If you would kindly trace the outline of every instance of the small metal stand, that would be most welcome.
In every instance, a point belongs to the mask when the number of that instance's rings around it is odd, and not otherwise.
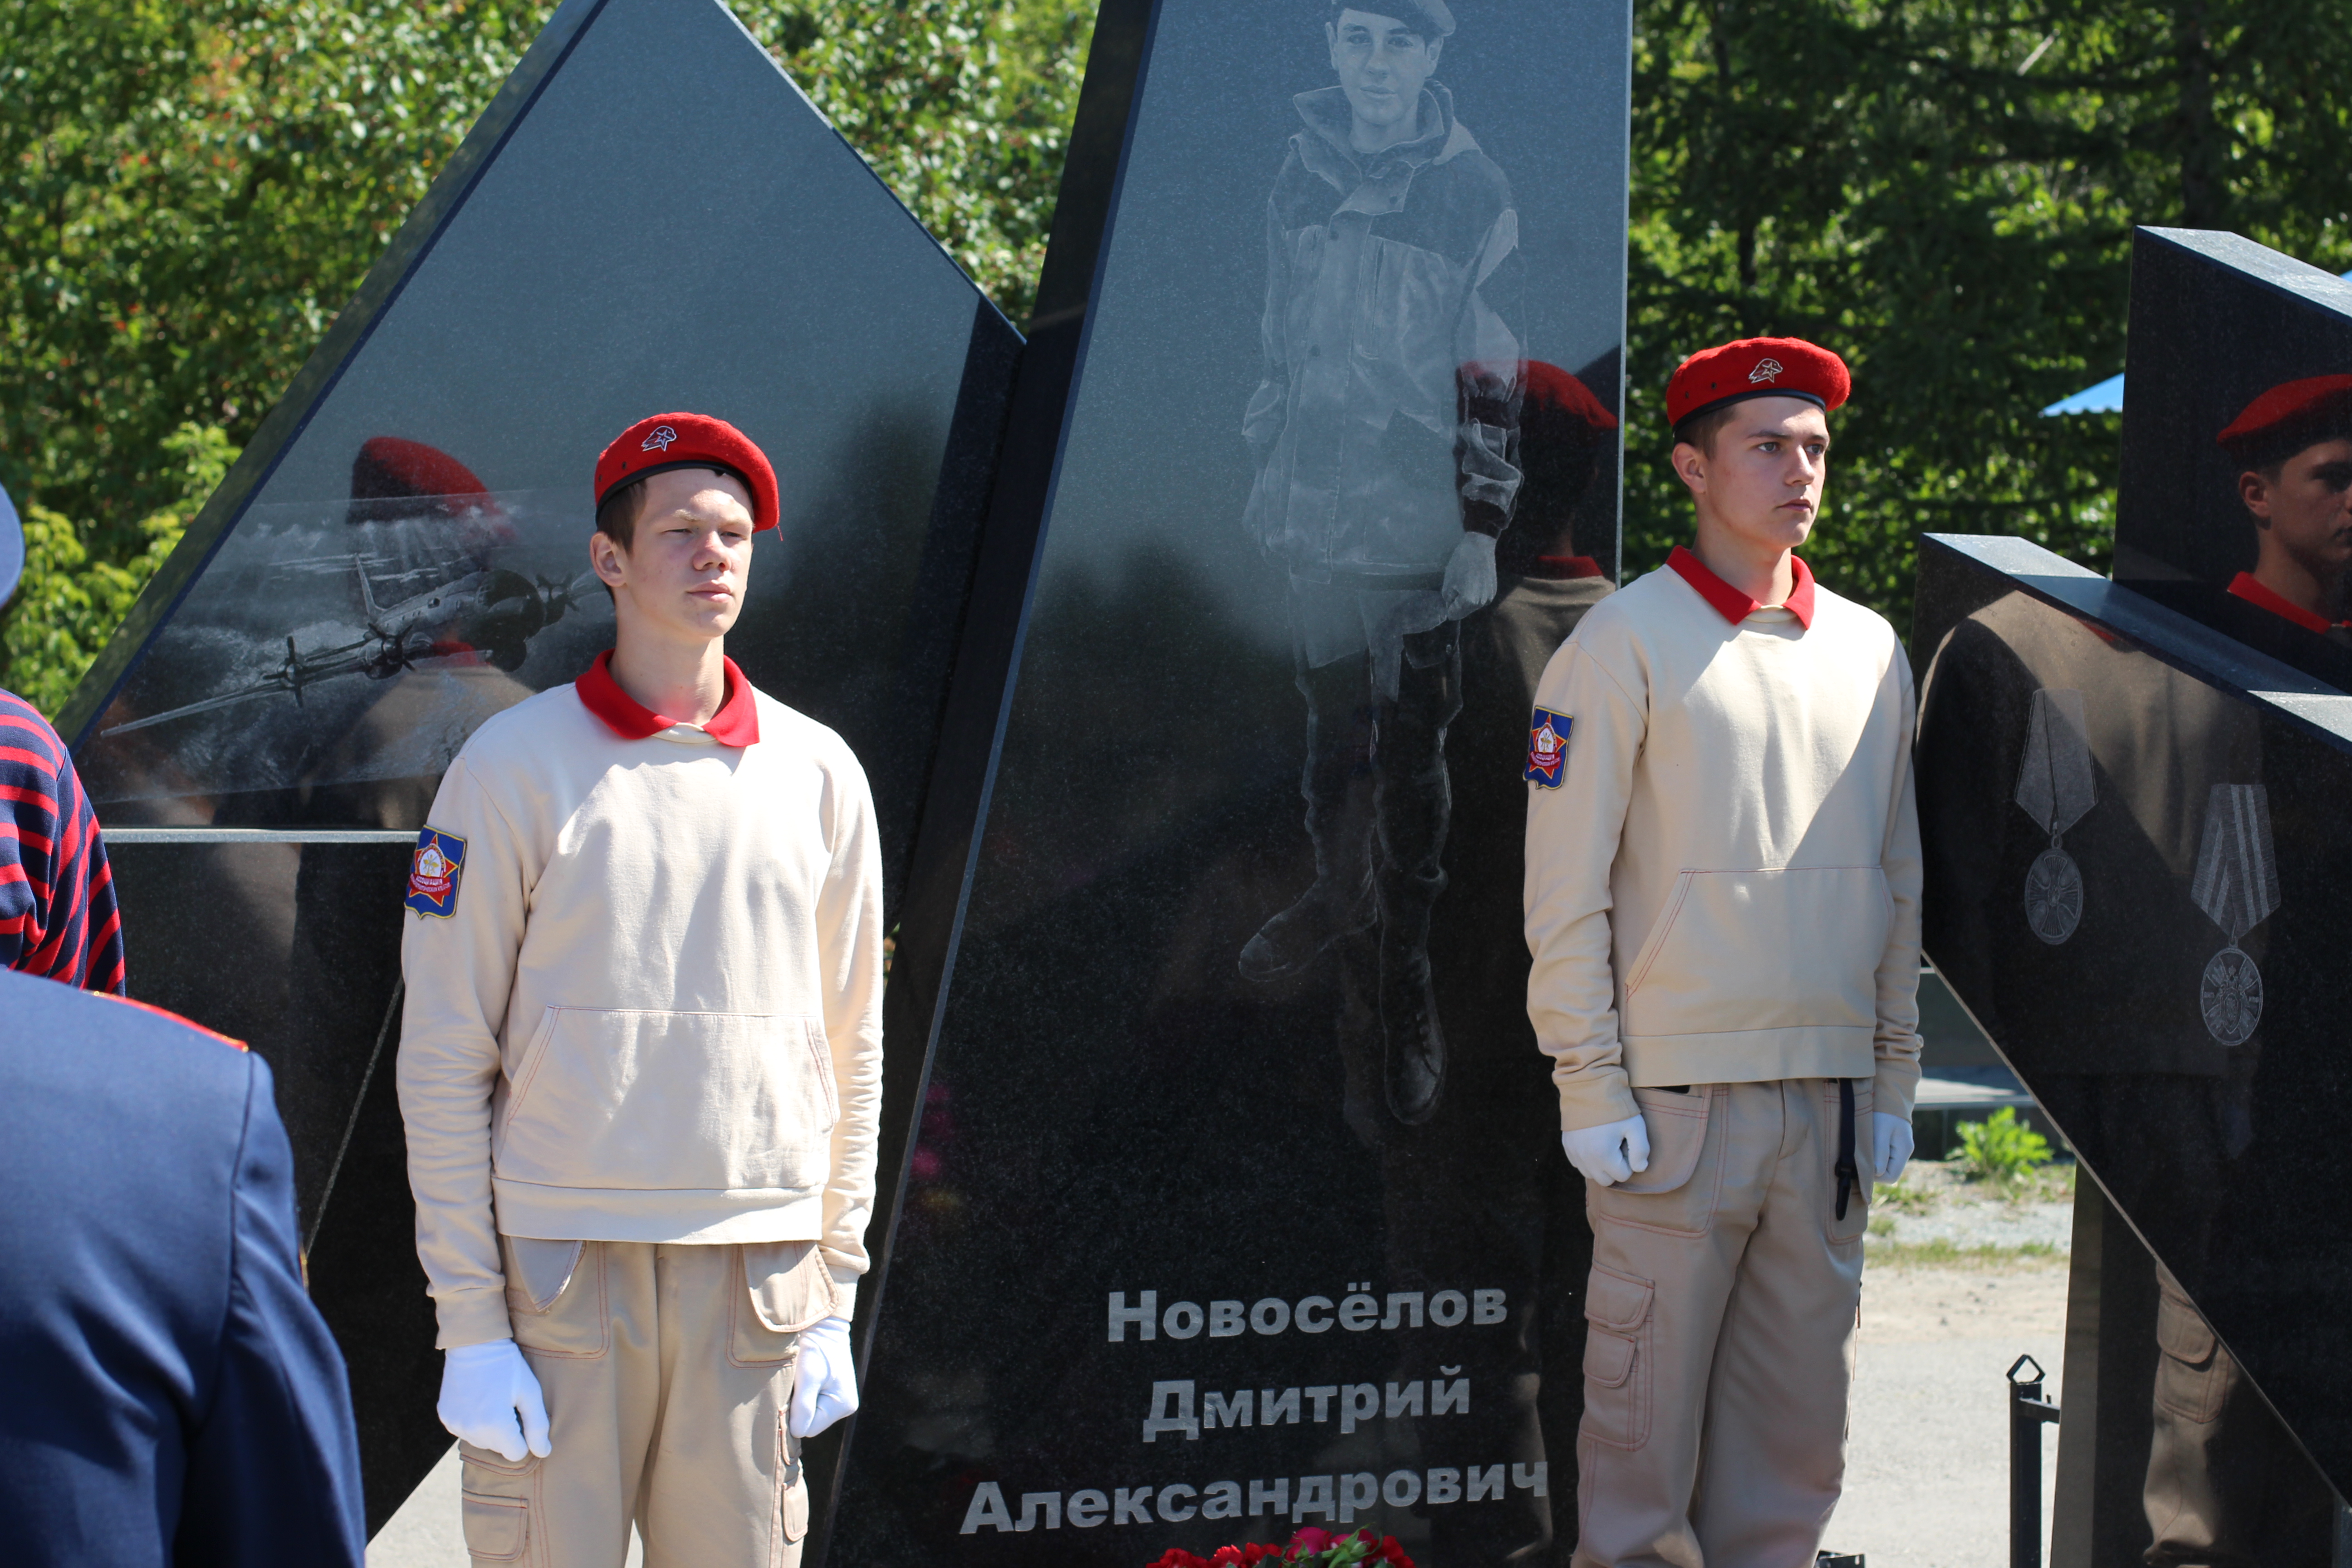
[[[2041,1510],[2042,1465],[2040,1426],[2060,1419],[2060,1407],[2043,1398],[2044,1371],[2030,1354],[2021,1355],[2007,1371],[2010,1388],[2011,1568],[2042,1568],[2042,1542]],[[2031,1376],[2021,1378],[2021,1369],[2031,1367]]]

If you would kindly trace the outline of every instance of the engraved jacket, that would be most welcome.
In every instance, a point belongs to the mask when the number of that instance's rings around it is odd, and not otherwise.
[[[867,1259],[863,1239],[873,1199],[881,1066],[882,903],[874,812],[862,767],[837,734],[751,688],[730,664],[728,702],[707,728],[662,722],[622,696],[600,665],[579,683],[545,691],[489,720],[469,739],[440,785],[404,919],[404,1014],[397,1068],[420,1249],[446,1348],[509,1333],[499,1237],[691,1243],[818,1241],[846,1313]],[[642,722],[634,740],[606,721],[616,700]]]
[[[1671,563],[1596,604],[1546,668],[1536,700],[1567,740],[1556,786],[1529,784],[1525,919],[1532,961],[1528,1005],[1538,1044],[1552,1058],[1565,1130],[1605,1124],[1637,1113],[1632,1089],[1805,1078],[1871,1079],[1870,1108],[1907,1117],[1919,1075],[1916,999],[1922,867],[1911,762],[1914,707],[1907,658],[1885,619],[1816,585],[1802,566],[1788,607],[1759,608],[1679,549]]]
[[[1497,535],[1507,522],[1520,477],[1515,457],[1519,345],[1490,300],[1515,288],[1517,221],[1507,179],[1453,114],[1450,93],[1434,83],[1424,88],[1417,139],[1368,156],[1349,147],[1350,110],[1339,87],[1301,94],[1295,101],[1306,126],[1294,134],[1267,210],[1268,283],[1261,331],[1265,370],[1243,426],[1259,469],[1244,522],[1267,554],[1300,578],[1375,587],[1382,577],[1441,567],[1467,528]],[[1485,369],[1475,412],[1457,390],[1457,374],[1469,365]]]

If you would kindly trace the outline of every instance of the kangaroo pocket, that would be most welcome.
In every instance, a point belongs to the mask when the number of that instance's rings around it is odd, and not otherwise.
[[[573,1188],[719,1190],[809,1189],[822,1184],[829,1165],[830,1131],[838,1118],[837,1094],[821,1022],[807,1016],[551,1007],[517,1076],[495,1155],[499,1174],[507,1180]]]
[[[1872,1029],[1875,1020],[1875,972],[1885,949],[1892,911],[1884,873],[1874,866],[1682,872],[1654,928],[1630,968],[1623,1005],[1624,1033],[1636,1037],[1808,1027]]]

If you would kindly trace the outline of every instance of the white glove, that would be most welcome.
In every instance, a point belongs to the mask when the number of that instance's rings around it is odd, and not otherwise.
[[[549,1422],[540,1384],[511,1338],[449,1349],[445,1353],[445,1369],[436,1413],[446,1429],[467,1443],[497,1452],[510,1462],[520,1462],[528,1453],[544,1458],[550,1452]]]
[[[1449,619],[1461,619],[1493,601],[1498,588],[1496,558],[1497,540],[1493,536],[1474,531],[1466,532],[1451,554],[1445,566],[1441,591],[1443,604]]]
[[[1915,1149],[1914,1131],[1908,1119],[1889,1113],[1873,1111],[1873,1157],[1876,1179],[1883,1183],[1893,1183],[1898,1180]]]
[[[826,1319],[803,1332],[799,1343],[796,1380],[789,1416],[789,1429],[793,1436],[803,1439],[814,1436],[857,1409],[859,1402],[849,1336],[850,1320],[838,1316]]]
[[[1562,1145],[1572,1165],[1587,1178],[1606,1187],[1630,1179],[1633,1174],[1647,1170],[1650,1148],[1644,1120],[1639,1113],[1613,1123],[1562,1132]]]

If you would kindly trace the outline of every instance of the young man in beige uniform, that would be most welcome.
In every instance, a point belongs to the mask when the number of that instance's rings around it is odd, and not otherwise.
[[[1906,654],[1885,620],[1819,587],[1793,553],[1815,523],[1829,446],[1826,414],[1845,401],[1848,373],[1835,354],[1794,339],[1734,342],[1685,360],[1667,390],[1675,469],[1696,502],[1696,546],[1594,606],[1545,669],[1531,725],[1526,902],[1531,1021],[1554,1066],[1568,1157],[1585,1176],[1594,1239],[1579,1458],[1580,1567],[1796,1568],[1811,1563],[1839,1493],[1870,1177],[1895,1180],[1912,1150],[1921,864],[1910,765],[1914,703]]]
[[[398,1073],[422,1258],[446,1353],[439,1414],[464,1443],[464,1531],[474,1561],[560,1568],[620,1568],[634,1521],[650,1568],[763,1568],[797,1563],[809,1513],[798,1442],[856,1406],[846,1332],[873,1195],[881,1062],[882,912],[874,811],[860,764],[836,734],[751,688],[721,647],[741,605],[754,533],[777,522],[776,479],[758,447],[723,421],[679,413],[640,421],[599,458],[592,563],[615,602],[616,644],[575,684],[546,690],[488,721],[445,776],[413,863],[403,956],[406,999]]]

